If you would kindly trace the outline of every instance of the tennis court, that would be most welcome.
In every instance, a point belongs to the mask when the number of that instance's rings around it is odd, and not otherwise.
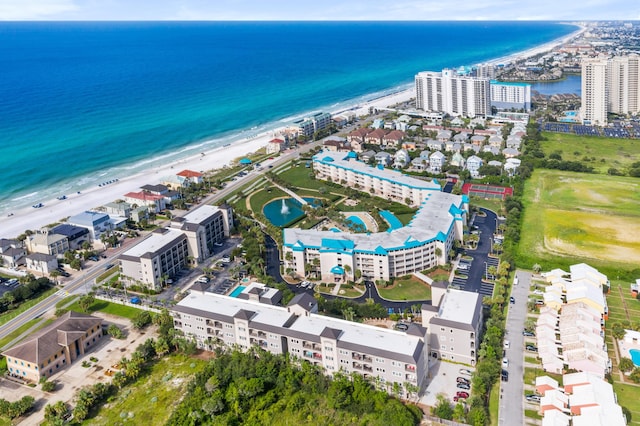
[[[504,200],[507,196],[511,196],[513,193],[513,189],[510,187],[505,187],[494,185],[486,185],[470,183],[463,184],[462,193],[467,195],[471,197],[478,197],[490,199],[500,199]]]

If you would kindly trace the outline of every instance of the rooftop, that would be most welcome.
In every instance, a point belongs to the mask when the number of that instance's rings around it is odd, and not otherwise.
[[[165,246],[174,242],[180,238],[186,238],[183,233],[179,230],[168,228],[161,228],[151,233],[148,237],[125,252],[124,251],[123,256],[140,257],[148,253],[157,253]]]

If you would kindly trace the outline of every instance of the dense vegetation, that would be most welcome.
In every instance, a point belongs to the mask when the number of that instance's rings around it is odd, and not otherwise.
[[[418,423],[423,415],[417,406],[406,406],[384,392],[375,390],[372,385],[360,376],[347,377],[339,374],[332,380],[324,375],[320,368],[305,362],[298,366],[282,355],[276,355],[257,349],[251,349],[248,353],[218,351],[216,356],[194,380],[188,388],[188,392],[169,420],[168,425],[229,425],[250,424],[273,425],[283,424],[348,425],[413,425]]]
[[[26,276],[18,278],[21,284],[23,284],[11,291],[5,292],[0,300],[0,312],[4,312],[12,309],[18,306],[27,300],[36,298],[53,286],[53,283],[46,277],[36,278],[31,274],[27,274]]]

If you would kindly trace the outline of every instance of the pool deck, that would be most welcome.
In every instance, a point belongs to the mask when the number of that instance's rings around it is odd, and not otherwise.
[[[367,232],[371,232],[373,233],[378,232],[378,227],[377,223],[373,218],[368,212],[343,212],[345,217],[354,216],[359,218],[365,225]]]
[[[636,343],[630,342],[624,339],[620,339],[622,340],[618,340],[618,345],[620,352],[621,357],[626,357],[630,359],[633,359],[631,355],[630,350],[634,349],[640,352],[640,342]],[[640,365],[635,365],[639,367],[640,367]]]

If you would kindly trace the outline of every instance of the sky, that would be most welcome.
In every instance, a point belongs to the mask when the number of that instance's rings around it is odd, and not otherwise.
[[[633,0],[408,0],[181,0],[0,0],[0,20],[223,20],[471,20],[541,20],[564,21],[589,20],[640,20],[640,2]]]

